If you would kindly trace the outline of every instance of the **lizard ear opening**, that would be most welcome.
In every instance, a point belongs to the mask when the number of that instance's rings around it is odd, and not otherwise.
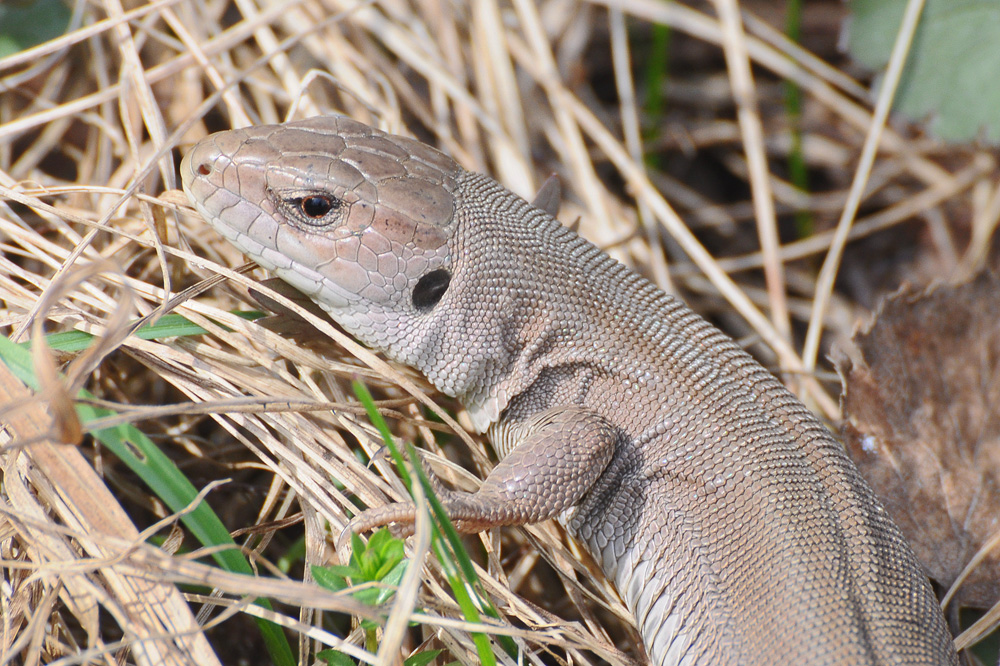
[[[412,304],[419,312],[426,312],[432,309],[442,298],[450,285],[451,275],[449,271],[443,268],[429,272],[419,279],[412,293]]]

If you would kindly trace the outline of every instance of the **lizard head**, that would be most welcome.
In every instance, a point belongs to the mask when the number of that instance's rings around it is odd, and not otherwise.
[[[313,299],[346,329],[368,344],[412,365],[405,351],[415,343],[421,320],[443,299],[451,283],[449,241],[453,235],[457,164],[446,155],[412,140],[389,135],[344,117],[318,117],[299,122],[234,130],[213,134],[196,145],[181,162],[183,187],[196,209],[218,231],[251,258]]]

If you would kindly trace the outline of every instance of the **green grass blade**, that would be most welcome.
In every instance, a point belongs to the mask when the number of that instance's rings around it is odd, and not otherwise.
[[[469,555],[418,461],[417,453],[412,444],[408,444],[408,454],[414,462],[413,471],[421,485],[433,515],[434,532],[431,544],[444,570],[455,597],[466,619],[471,622],[481,622],[479,607],[484,609],[485,614],[499,620],[500,615],[482,589]],[[353,383],[354,392],[366,410],[372,423],[378,429],[391,453],[408,488],[411,488],[412,479],[406,470],[402,455],[366,387],[356,379]],[[481,662],[486,666],[491,666],[496,663],[487,635],[480,633],[472,633]],[[517,646],[509,636],[495,636],[505,652],[513,658],[517,658]],[[470,593],[475,593],[479,603],[478,608]]]
[[[146,340],[185,336],[202,335],[208,333],[204,328],[193,323],[182,315],[174,314],[168,314],[161,317],[155,324],[142,326],[132,334],[137,337]],[[78,352],[87,349],[92,343],[95,336],[89,333],[75,330],[55,333],[46,336],[46,341],[52,349],[64,352]],[[264,312],[254,311],[239,311],[231,313],[250,321],[255,320],[264,316]],[[29,349],[31,342],[19,343],[22,348]]]
[[[787,160],[790,182],[803,193],[809,193],[808,167],[804,154],[802,139],[802,92],[798,85],[791,80],[783,81],[785,110],[788,117],[791,137],[791,146]],[[795,44],[800,42],[801,28],[802,0],[787,0],[786,34]],[[795,225],[797,238],[804,238],[812,235],[814,228],[812,216],[807,209],[797,209],[795,213]]]

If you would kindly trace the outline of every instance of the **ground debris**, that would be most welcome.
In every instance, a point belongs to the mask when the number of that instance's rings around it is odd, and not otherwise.
[[[849,452],[915,550],[931,578],[948,589],[968,562],[1000,530],[1000,317],[1000,277],[987,271],[964,285],[935,287],[919,293],[905,287],[884,302],[872,323],[853,337],[856,348],[836,362],[843,381],[844,440]],[[1000,559],[1000,549],[994,549],[965,581],[954,600],[961,606],[990,607],[1000,592],[996,572]]]

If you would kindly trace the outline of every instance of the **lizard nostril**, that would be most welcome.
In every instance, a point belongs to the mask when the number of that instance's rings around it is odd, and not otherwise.
[[[207,176],[211,173],[211,169],[210,165],[206,163],[203,163],[198,166],[196,170],[199,175],[203,176]]]

